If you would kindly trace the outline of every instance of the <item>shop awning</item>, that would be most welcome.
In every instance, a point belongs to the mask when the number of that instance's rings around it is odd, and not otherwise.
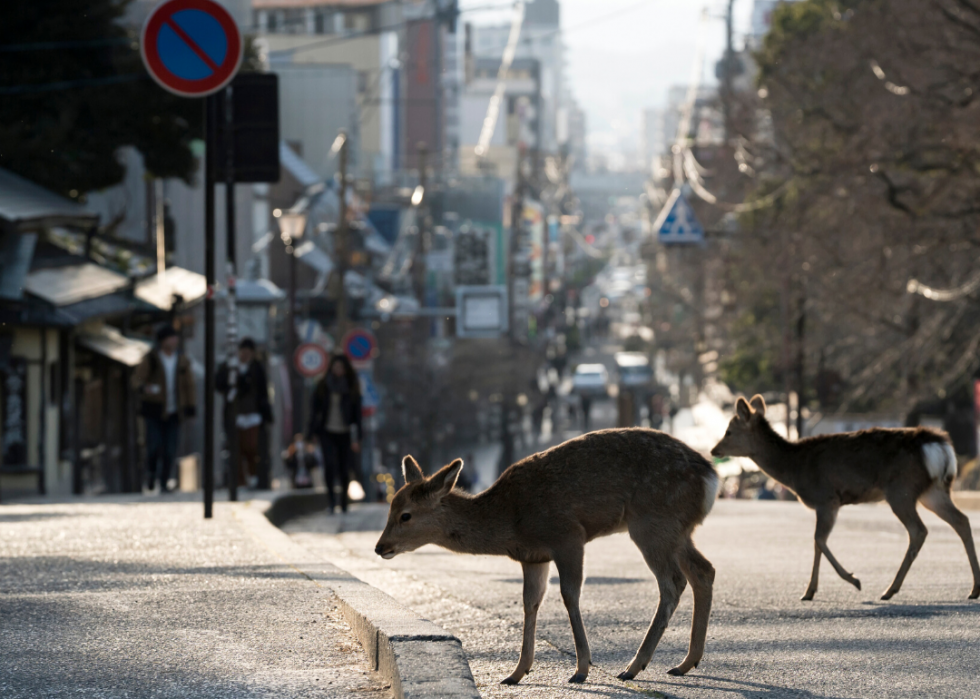
[[[73,225],[87,228],[98,223],[98,215],[86,211],[84,207],[44,188],[7,170],[0,168],[0,218],[22,230],[30,230],[58,224]]]
[[[125,337],[117,329],[107,326],[103,326],[97,331],[78,335],[77,341],[80,346],[128,367],[136,367],[152,348],[152,344],[146,341]]]
[[[125,288],[130,283],[127,277],[92,263],[85,263],[76,265],[40,269],[29,273],[26,277],[24,287],[27,292],[58,307],[67,306],[91,299],[112,294]]]
[[[162,275],[155,274],[137,282],[135,293],[136,297],[162,310],[168,311],[173,307],[174,298],[180,296],[184,305],[191,305],[203,299],[207,292],[206,276],[178,267],[170,267],[164,271]]]
[[[235,288],[237,302],[245,304],[271,304],[286,298],[286,293],[267,278],[257,280],[237,280]]]

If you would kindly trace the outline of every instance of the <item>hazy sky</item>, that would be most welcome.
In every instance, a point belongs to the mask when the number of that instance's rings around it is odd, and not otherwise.
[[[714,64],[724,49],[724,13],[728,2],[722,0],[560,0],[563,35],[567,49],[568,83],[588,117],[589,142],[592,147],[614,148],[629,144],[638,149],[640,113],[643,108],[664,105],[669,86],[688,83],[691,74],[702,11],[706,7],[709,14],[705,28],[706,59],[702,80],[714,83]],[[753,0],[735,0],[736,45],[749,27]],[[507,22],[511,13],[472,12],[463,15],[464,20],[478,24]],[[493,3],[483,0],[462,0],[461,8],[485,7]]]

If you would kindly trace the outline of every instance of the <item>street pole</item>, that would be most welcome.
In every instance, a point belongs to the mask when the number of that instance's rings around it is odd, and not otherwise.
[[[428,224],[428,202],[429,194],[427,190],[427,162],[428,148],[424,142],[417,143],[419,170],[419,186],[423,195],[418,207],[418,236],[416,257],[413,269],[415,280],[416,291],[421,309],[426,306],[426,257],[428,250],[428,239],[429,235]],[[423,317],[423,323],[431,322],[427,318]]]
[[[237,356],[237,316],[235,280],[237,251],[236,245],[235,184],[233,88],[230,83],[216,99],[224,99],[224,127],[226,214],[226,245],[227,297],[226,344],[228,375],[228,389],[225,399],[225,431],[229,455],[228,472],[229,501],[238,501],[238,481],[241,467],[239,433],[237,427],[237,386],[239,366]]]
[[[215,239],[214,220],[215,208],[214,193],[215,161],[216,97],[212,95],[204,99],[205,118],[204,123],[206,147],[205,164],[205,268],[207,291],[205,302],[205,385],[204,408],[204,449],[203,470],[204,492],[204,518],[209,519],[213,514],[214,484],[214,404],[215,379],[214,372],[215,348],[215,331],[214,327],[215,313],[214,287],[215,283]]]
[[[343,139],[339,152],[339,218],[337,226],[335,243],[339,281],[337,304],[337,339],[338,345],[348,329],[349,322],[347,302],[345,290],[345,279],[349,263],[349,233],[347,219],[348,215],[347,198],[347,179],[349,139],[344,131],[339,134]]]
[[[732,107],[734,71],[733,26],[733,12],[734,0],[729,0],[726,18],[726,48],[724,56],[722,92],[722,99],[725,145],[729,145],[734,134]]]
[[[297,348],[297,339],[295,318],[296,298],[296,277],[297,263],[295,253],[296,241],[290,238],[286,241],[285,251],[289,259],[289,277],[287,327],[288,349],[286,358],[288,365],[292,398],[291,402],[292,422],[292,433],[295,434],[301,431],[302,389],[302,378],[298,376],[295,364],[295,355]]]

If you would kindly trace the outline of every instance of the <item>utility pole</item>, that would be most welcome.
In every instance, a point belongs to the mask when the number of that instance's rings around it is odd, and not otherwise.
[[[337,305],[337,342],[339,343],[348,330],[349,322],[349,312],[345,290],[345,279],[350,259],[347,196],[347,179],[349,139],[345,131],[341,130],[338,139],[342,139],[339,149],[339,219],[336,230],[335,249],[337,260],[337,269],[339,279]]]
[[[733,85],[734,75],[733,20],[734,0],[729,0],[726,18],[726,47],[723,60],[723,77],[721,95],[723,111],[725,143],[730,144],[734,134],[732,102],[734,94],[734,89]]]
[[[429,195],[426,189],[427,185],[427,162],[428,148],[426,143],[420,141],[417,145],[419,169],[419,190],[421,198],[418,202],[418,235],[416,256],[413,268],[415,283],[415,290],[421,307],[426,307],[426,258],[429,248],[429,239],[430,235],[428,223],[429,213],[428,203]]]

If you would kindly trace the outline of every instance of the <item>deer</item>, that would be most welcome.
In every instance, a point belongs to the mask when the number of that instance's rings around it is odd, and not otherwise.
[[[801,502],[816,513],[815,545],[811,579],[801,600],[812,601],[817,590],[821,556],[825,557],[840,577],[860,591],[861,581],[844,569],[831,552],[827,543],[841,505],[886,501],[908,532],[908,549],[894,580],[880,597],[888,601],[898,592],[927,535],[927,530],[916,510],[917,501],[950,525],[963,542],[972,571],[974,583],[969,599],[980,598],[980,572],[969,520],[954,504],[950,496],[951,485],[957,474],[957,465],[952,445],[944,432],[927,428],[874,428],[860,431],[814,436],[791,442],[778,435],[765,418],[766,406],[763,396],[757,395],[747,402],[743,397],[737,400],[735,413],[724,436],[711,452],[714,457],[730,456],[749,457],[765,473],[795,493]]]
[[[720,482],[710,462],[678,439],[649,428],[626,428],[593,431],[521,460],[507,468],[489,488],[474,496],[453,488],[464,463],[458,458],[427,478],[413,457],[405,456],[402,463],[405,483],[392,498],[385,528],[374,551],[385,560],[431,543],[457,553],[507,556],[522,565],[524,617],[522,646],[516,668],[501,684],[517,685],[533,666],[537,614],[548,587],[550,562],[556,563],[560,590],[570,621],[576,653],[576,673],[567,681],[580,684],[587,679],[592,660],[579,605],[584,578],[585,544],[591,540],[618,532],[627,532],[656,578],[660,593],[659,605],[639,649],[618,679],[630,680],[647,667],[688,582],[693,590],[694,604],[690,645],[685,660],[668,673],[682,676],[697,666],[703,657],[715,571],[710,562],[695,548],[691,534],[712,509]]]

